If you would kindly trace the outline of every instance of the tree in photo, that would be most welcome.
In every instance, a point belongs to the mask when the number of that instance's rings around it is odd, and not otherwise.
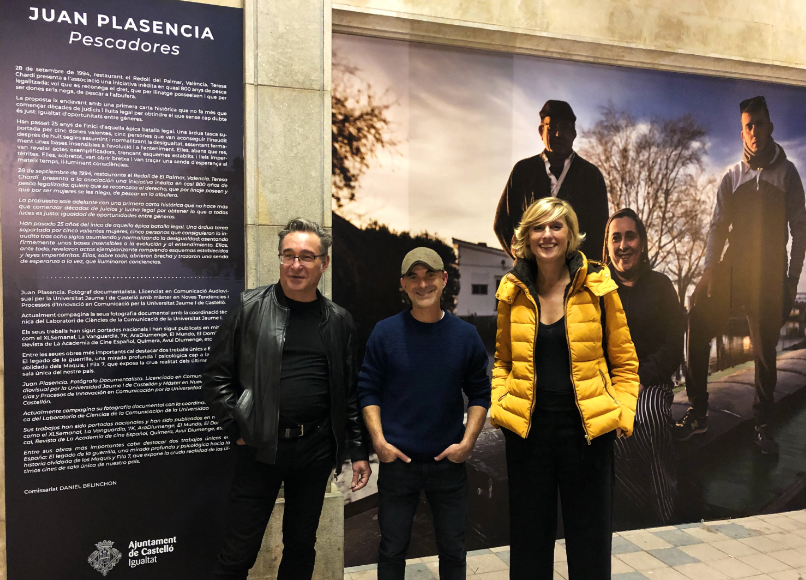
[[[383,149],[394,149],[397,143],[391,135],[389,112],[394,102],[387,93],[378,96],[370,84],[358,77],[358,69],[341,60],[338,56],[334,55],[332,66],[332,90],[331,94],[332,108],[332,195],[335,209],[342,209],[346,203],[354,201],[360,178],[369,169],[371,160]]]
[[[398,143],[393,136],[389,112],[395,103],[394,96],[388,92],[380,94],[360,76],[360,71],[334,55],[332,97],[332,192],[334,212],[333,219],[333,261],[339,265],[333,271],[333,299],[352,313],[357,328],[359,352],[362,356],[365,343],[376,322],[399,312],[405,305],[405,299],[400,289],[400,264],[406,253],[418,246],[431,247],[441,256],[449,275],[449,282],[443,292],[442,303],[445,310],[454,311],[459,290],[459,274],[456,256],[452,246],[435,236],[425,233],[396,232],[372,220],[363,228],[350,221],[357,214],[348,207],[355,201],[361,178],[381,150],[393,151]]]
[[[649,258],[653,267],[669,275],[676,283],[679,298],[684,302],[688,289],[701,276],[707,232],[716,180],[705,171],[704,162],[707,156],[707,131],[690,114],[672,119],[655,119],[640,122],[627,112],[618,110],[611,104],[602,109],[601,117],[591,129],[583,133],[582,155],[600,168],[606,181],[610,203],[613,210],[628,207],[634,209],[646,225],[649,244]]]

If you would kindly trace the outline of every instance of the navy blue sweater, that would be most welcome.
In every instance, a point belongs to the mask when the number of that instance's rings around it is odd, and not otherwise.
[[[461,441],[464,434],[462,390],[466,394],[469,406],[490,407],[490,380],[487,374],[488,355],[475,327],[448,313],[437,323],[422,323],[413,318],[409,310],[377,323],[368,341],[364,362],[359,375],[358,396],[361,408],[373,405],[380,406],[384,438],[414,460],[428,461],[450,445]]]

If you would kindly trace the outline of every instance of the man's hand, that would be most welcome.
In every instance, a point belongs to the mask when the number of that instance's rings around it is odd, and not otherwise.
[[[616,434],[617,438],[621,438],[623,435],[623,431],[621,428],[617,427],[616,430]]]
[[[710,298],[712,294],[713,282],[712,269],[705,268],[700,279],[691,298],[691,302],[692,306],[696,305],[702,298]]]
[[[394,461],[398,458],[407,463],[411,463],[411,459],[394,446],[385,441],[373,442],[373,445],[380,462],[385,463],[390,463]]]
[[[478,436],[485,422],[487,414],[487,408],[476,405],[468,406],[467,417],[467,424],[464,436],[460,443],[450,445],[441,453],[435,457],[436,462],[446,458],[453,463],[462,463],[470,456]]]
[[[368,461],[364,460],[352,462],[352,467],[353,475],[351,483],[351,491],[358,491],[367,485],[371,474],[371,469]]]
[[[385,463],[390,463],[399,458],[409,464],[411,460],[397,448],[386,441],[383,435],[380,414],[380,407],[376,405],[369,405],[363,409],[363,414],[366,426],[370,434],[374,448],[380,462]]]
[[[245,443],[243,439],[244,438],[239,438],[236,442],[236,444],[241,446],[246,444]]]
[[[457,444],[453,444],[448,447],[441,453],[435,457],[436,462],[446,458],[453,463],[463,463],[470,455],[473,448],[473,444],[468,444],[463,441],[463,442]]]

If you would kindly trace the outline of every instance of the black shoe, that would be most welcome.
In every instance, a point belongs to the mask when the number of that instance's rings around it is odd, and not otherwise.
[[[693,408],[689,408],[684,416],[680,420],[676,422],[673,428],[674,437],[678,440],[685,441],[697,434],[701,434],[707,432],[708,428],[708,420],[707,413],[703,414],[696,412]]]
[[[767,425],[760,425],[755,427],[754,442],[759,448],[762,454],[777,455],[779,454],[779,445],[769,433]]]

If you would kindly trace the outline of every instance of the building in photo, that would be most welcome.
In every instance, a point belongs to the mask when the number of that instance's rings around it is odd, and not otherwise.
[[[453,245],[457,255],[460,274],[460,289],[457,300],[455,314],[460,317],[473,316],[494,316],[496,312],[495,294],[499,283],[504,276],[513,266],[513,261],[504,251],[498,248],[489,247],[486,243],[474,243],[453,238]]]

